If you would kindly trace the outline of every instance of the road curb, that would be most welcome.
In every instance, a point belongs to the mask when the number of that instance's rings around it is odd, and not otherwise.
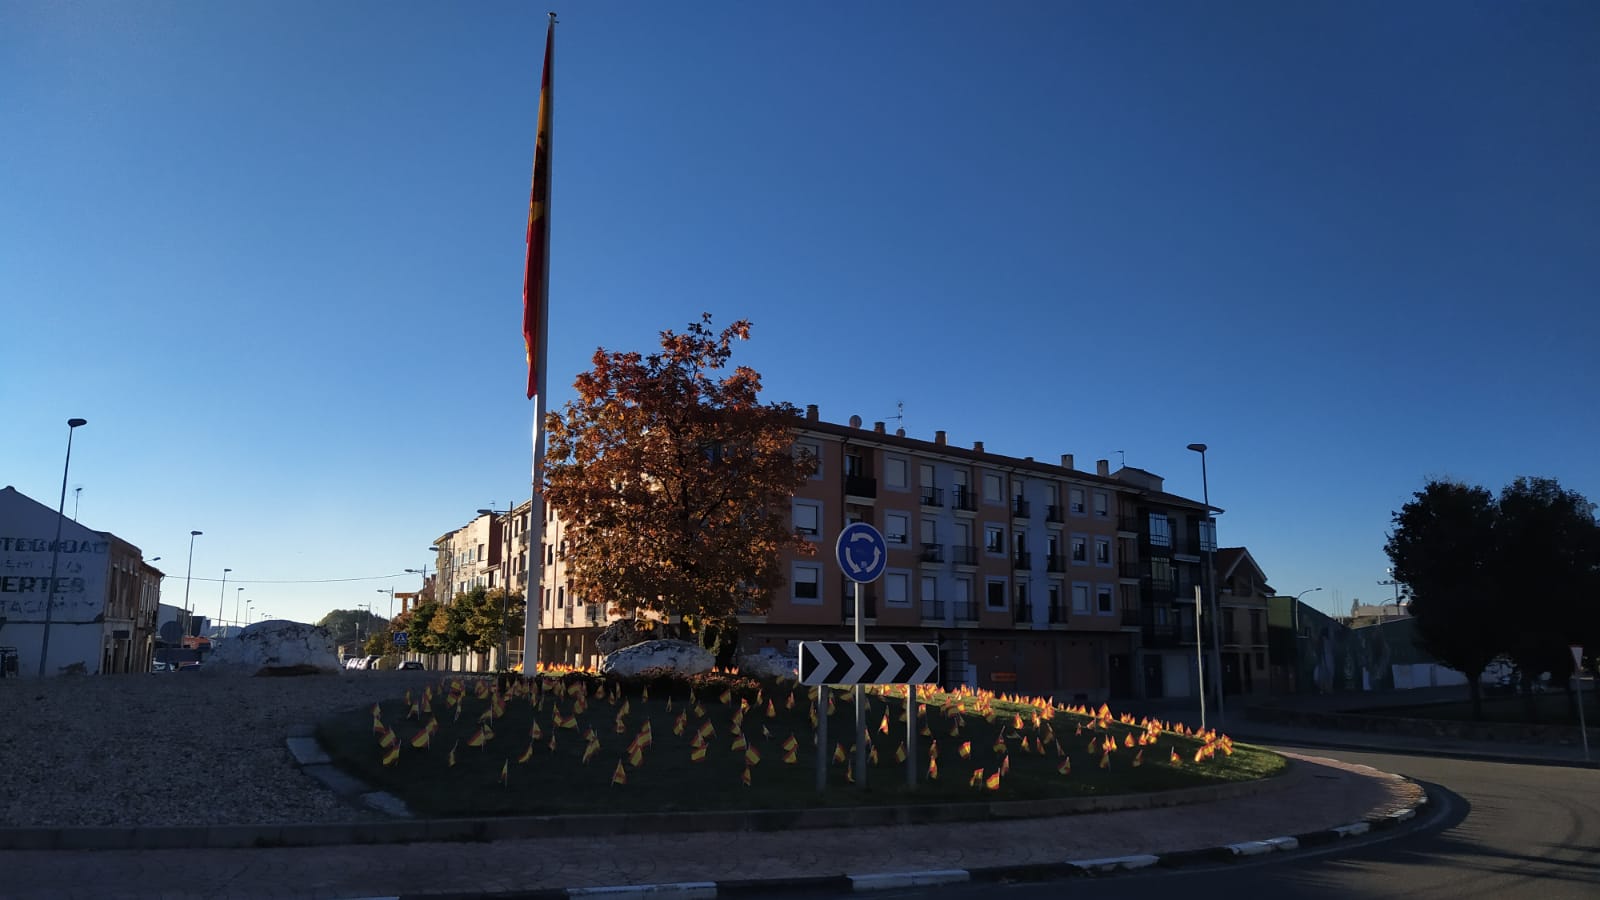
[[[1167,868],[1255,859],[1266,855],[1328,845],[1349,838],[1394,828],[1415,819],[1430,800],[1425,791],[1415,805],[1402,810],[1327,829],[1223,845],[1162,853],[989,867],[852,874],[803,878],[776,878],[572,888],[531,892],[402,895],[382,900],[489,900],[519,900],[523,898],[601,898],[608,900],[671,898],[712,898],[778,894],[800,891],[854,893],[966,883],[1035,882],[1115,876],[1154,867]],[[1414,785],[1411,779],[1395,776]]]

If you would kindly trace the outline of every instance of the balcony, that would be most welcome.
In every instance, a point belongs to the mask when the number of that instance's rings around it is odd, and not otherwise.
[[[1120,578],[1137,579],[1143,577],[1143,570],[1142,563],[1135,561],[1122,560],[1118,565],[1119,573]]]
[[[876,497],[877,492],[876,479],[857,475],[845,475],[845,492],[847,496],[872,499]]]
[[[959,602],[952,604],[955,620],[959,623],[975,623],[978,619],[978,612],[976,602],[970,600],[963,602]]]
[[[1016,551],[1013,555],[1013,568],[1017,570],[1028,570],[1032,568],[1031,558],[1032,554],[1028,551]]]
[[[1028,623],[1032,621],[1031,603],[1024,601],[1018,601],[1014,607],[1015,615],[1013,620],[1017,623]]]
[[[969,545],[954,545],[950,548],[951,554],[951,561],[957,566],[977,566],[977,547]]]
[[[1143,522],[1142,517],[1125,515],[1118,517],[1118,531],[1133,534],[1140,534]]]
[[[924,544],[920,546],[919,556],[919,560],[924,563],[940,563],[944,562],[944,549],[942,544]]]
[[[954,510],[972,512],[976,512],[976,501],[968,487],[958,485],[952,489],[951,498],[951,505]]]
[[[1065,605],[1059,602],[1048,605],[1048,620],[1049,624],[1066,624],[1068,620]]]
[[[924,621],[943,621],[945,617],[945,607],[943,601],[933,600],[935,601],[922,601],[921,606],[921,616]]]
[[[1061,506],[1054,504],[1046,505],[1045,521],[1049,523],[1063,523],[1063,512]]]
[[[592,626],[604,624],[605,620],[604,610],[600,606],[591,604],[585,607],[585,618],[586,624]]]
[[[1026,519],[1030,517],[1031,509],[1030,503],[1019,497],[1013,499],[1011,506],[1012,508],[1012,515],[1016,518]]]
[[[923,486],[920,490],[920,505],[927,508],[942,508],[944,504],[943,495],[943,490],[937,487]]]
[[[1046,570],[1049,572],[1058,573],[1066,571],[1066,557],[1061,554],[1049,554],[1045,556],[1046,564]]]

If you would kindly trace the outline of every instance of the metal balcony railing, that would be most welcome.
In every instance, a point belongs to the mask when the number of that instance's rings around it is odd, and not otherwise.
[[[954,617],[957,622],[976,622],[978,618],[978,613],[976,603],[970,600],[968,601],[953,603]]]
[[[1031,507],[1029,502],[1019,497],[1012,500],[1012,515],[1017,518],[1029,518]]]
[[[919,558],[921,562],[932,563],[942,563],[944,560],[944,549],[942,544],[922,544],[920,550]]]
[[[1141,578],[1144,574],[1142,563],[1135,561],[1122,560],[1119,564],[1119,575],[1123,578]]]
[[[1032,565],[1031,560],[1032,552],[1024,551],[1016,551],[1013,555],[1013,568],[1017,570],[1026,570],[1031,569]]]
[[[1063,522],[1063,512],[1061,506],[1054,504],[1050,504],[1046,506],[1045,521],[1051,523],[1059,523]]]
[[[976,503],[975,498],[967,486],[957,486],[952,489],[952,500],[951,505],[953,509],[965,511],[976,511]]]
[[[841,605],[843,620],[848,623],[854,621],[855,615],[854,583],[847,580]],[[867,620],[876,618],[876,595],[870,592],[864,594],[862,601],[863,615]]]
[[[1015,616],[1015,622],[1020,623],[1032,622],[1032,612],[1031,603],[1024,601],[1020,601],[1014,606]]]
[[[943,490],[937,487],[921,486],[920,502],[923,507],[938,508],[944,506],[943,494]]]
[[[977,565],[977,547],[969,545],[955,545],[950,548],[951,560],[955,565],[972,566]]]
[[[1064,555],[1060,554],[1049,554],[1045,557],[1047,571],[1057,573],[1066,571],[1066,559]]]
[[[1068,621],[1066,609],[1064,604],[1059,603],[1049,604],[1048,611],[1048,622],[1051,624],[1064,624]]]
[[[922,601],[921,606],[921,615],[922,619],[932,621],[942,621],[945,616],[945,607],[943,601],[935,600],[931,601]]]

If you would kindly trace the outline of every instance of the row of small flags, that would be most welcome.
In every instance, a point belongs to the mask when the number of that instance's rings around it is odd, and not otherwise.
[[[525,697],[538,712],[554,697],[549,750],[557,749],[556,729],[578,729],[577,716],[588,710],[588,686],[546,676],[529,683],[517,681],[506,694],[477,680],[472,694],[489,702],[466,746],[483,749],[494,736],[494,723],[505,714],[507,701]],[[1002,701],[1034,708],[1027,719],[1016,712],[997,736],[991,750],[1002,758],[998,768],[986,776],[982,768],[975,769],[970,784],[996,790],[1011,767],[1007,739],[1018,739],[1020,752],[1046,755],[1051,747],[1060,759],[1057,772],[1070,776],[1071,762],[1050,724],[1058,708],[1044,699],[1009,696]],[[1154,744],[1164,731],[1200,740],[1193,757],[1195,763],[1234,751],[1230,739],[1213,731],[1190,731],[1180,725],[1122,715],[1115,722],[1141,730],[1137,738],[1131,732],[1123,735],[1122,748],[1136,749],[1131,766],[1142,766],[1144,747]],[[413,748],[427,750],[440,725],[431,710],[436,696],[460,718],[467,692],[466,683],[456,678],[435,694],[430,684],[416,701],[406,692],[407,719],[430,716],[410,741]],[[960,689],[946,694],[941,713],[951,722],[950,736],[959,736],[967,713],[993,724],[1001,718],[993,706],[997,695]],[[690,711],[703,720],[689,741],[691,762],[704,762],[715,730],[704,706],[691,690],[686,706],[673,721],[672,733],[681,737],[687,729]],[[742,697],[731,724],[732,751],[743,751],[742,784],[751,784],[751,769],[761,762],[761,753],[742,731],[745,713],[763,704],[763,688],[753,705]],[[373,704],[373,725],[386,767],[399,762],[400,738],[381,721],[381,704]],[[1114,719],[1104,703],[1098,709],[1068,706],[1060,710],[1086,719],[1075,731],[1108,731]],[[652,725],[648,718],[624,751],[627,763],[636,769],[643,764],[643,751],[653,743]],[[1106,769],[1119,744],[1113,735],[1091,735],[1088,752],[1101,754],[1099,768]],[[626,733],[630,703],[613,684],[611,691],[612,703],[618,706],[615,722],[617,734]],[[587,765],[602,749],[594,728],[585,730],[582,763]],[[530,725],[530,742],[516,762],[527,763],[544,734],[537,720]],[[853,747],[848,755],[842,743],[834,749],[833,760],[846,765],[846,780],[854,783]],[[784,764],[797,764],[798,741],[792,734],[782,742]],[[927,778],[938,780],[938,740],[931,740]],[[620,758],[611,780],[614,785],[627,784],[627,771]],[[919,705],[923,737],[931,737],[926,703]],[[775,702],[767,697],[763,713],[768,718],[776,718]],[[889,734],[891,718],[886,710],[878,727],[880,733]],[[447,754],[447,766],[456,766],[459,740]],[[906,747],[903,740],[894,753],[897,764],[906,761]],[[957,747],[962,760],[971,757],[971,740]],[[878,749],[869,742],[869,764],[878,765]],[[501,783],[509,785],[509,757],[500,772]],[[724,688],[717,701],[730,706],[732,691]],[[603,681],[594,691],[596,701],[608,698]],[[1175,748],[1169,749],[1169,765],[1183,764]],[[873,692],[892,700],[897,685]],[[792,689],[783,706],[792,710],[796,695]],[[834,690],[826,696],[830,714],[834,708]],[[1031,726],[1035,733],[1032,743],[1023,731]],[[567,698],[570,710],[563,713],[559,702]],[[815,702],[819,689],[810,688],[809,699]],[[816,722],[815,703],[811,702],[811,721]],[[773,737],[763,723],[762,736]],[[641,699],[648,700],[648,687],[643,689]]]

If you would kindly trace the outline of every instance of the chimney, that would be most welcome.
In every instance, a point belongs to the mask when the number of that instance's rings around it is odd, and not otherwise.
[[[974,441],[973,448],[974,452],[979,453],[984,453],[984,443],[981,441]]]
[[[819,418],[819,410],[817,404],[807,404],[805,412],[805,418],[809,421],[817,421]]]
[[[1096,461],[1096,470],[1098,475],[1108,477],[1110,473],[1108,459],[1100,459]]]
[[[849,424],[851,428],[860,429],[862,426],[862,421],[863,421],[859,415],[852,415],[849,419]]]
[[[1074,454],[1061,454],[1061,466],[1066,469],[1070,470],[1074,469]]]
[[[901,438],[905,437],[905,428],[897,428],[894,436],[901,437]]]
[[[874,432],[878,434],[882,434],[886,433],[886,424],[882,421],[874,421]]]
[[[937,445],[942,446],[946,444],[946,432],[942,430],[936,430],[934,442]]]

